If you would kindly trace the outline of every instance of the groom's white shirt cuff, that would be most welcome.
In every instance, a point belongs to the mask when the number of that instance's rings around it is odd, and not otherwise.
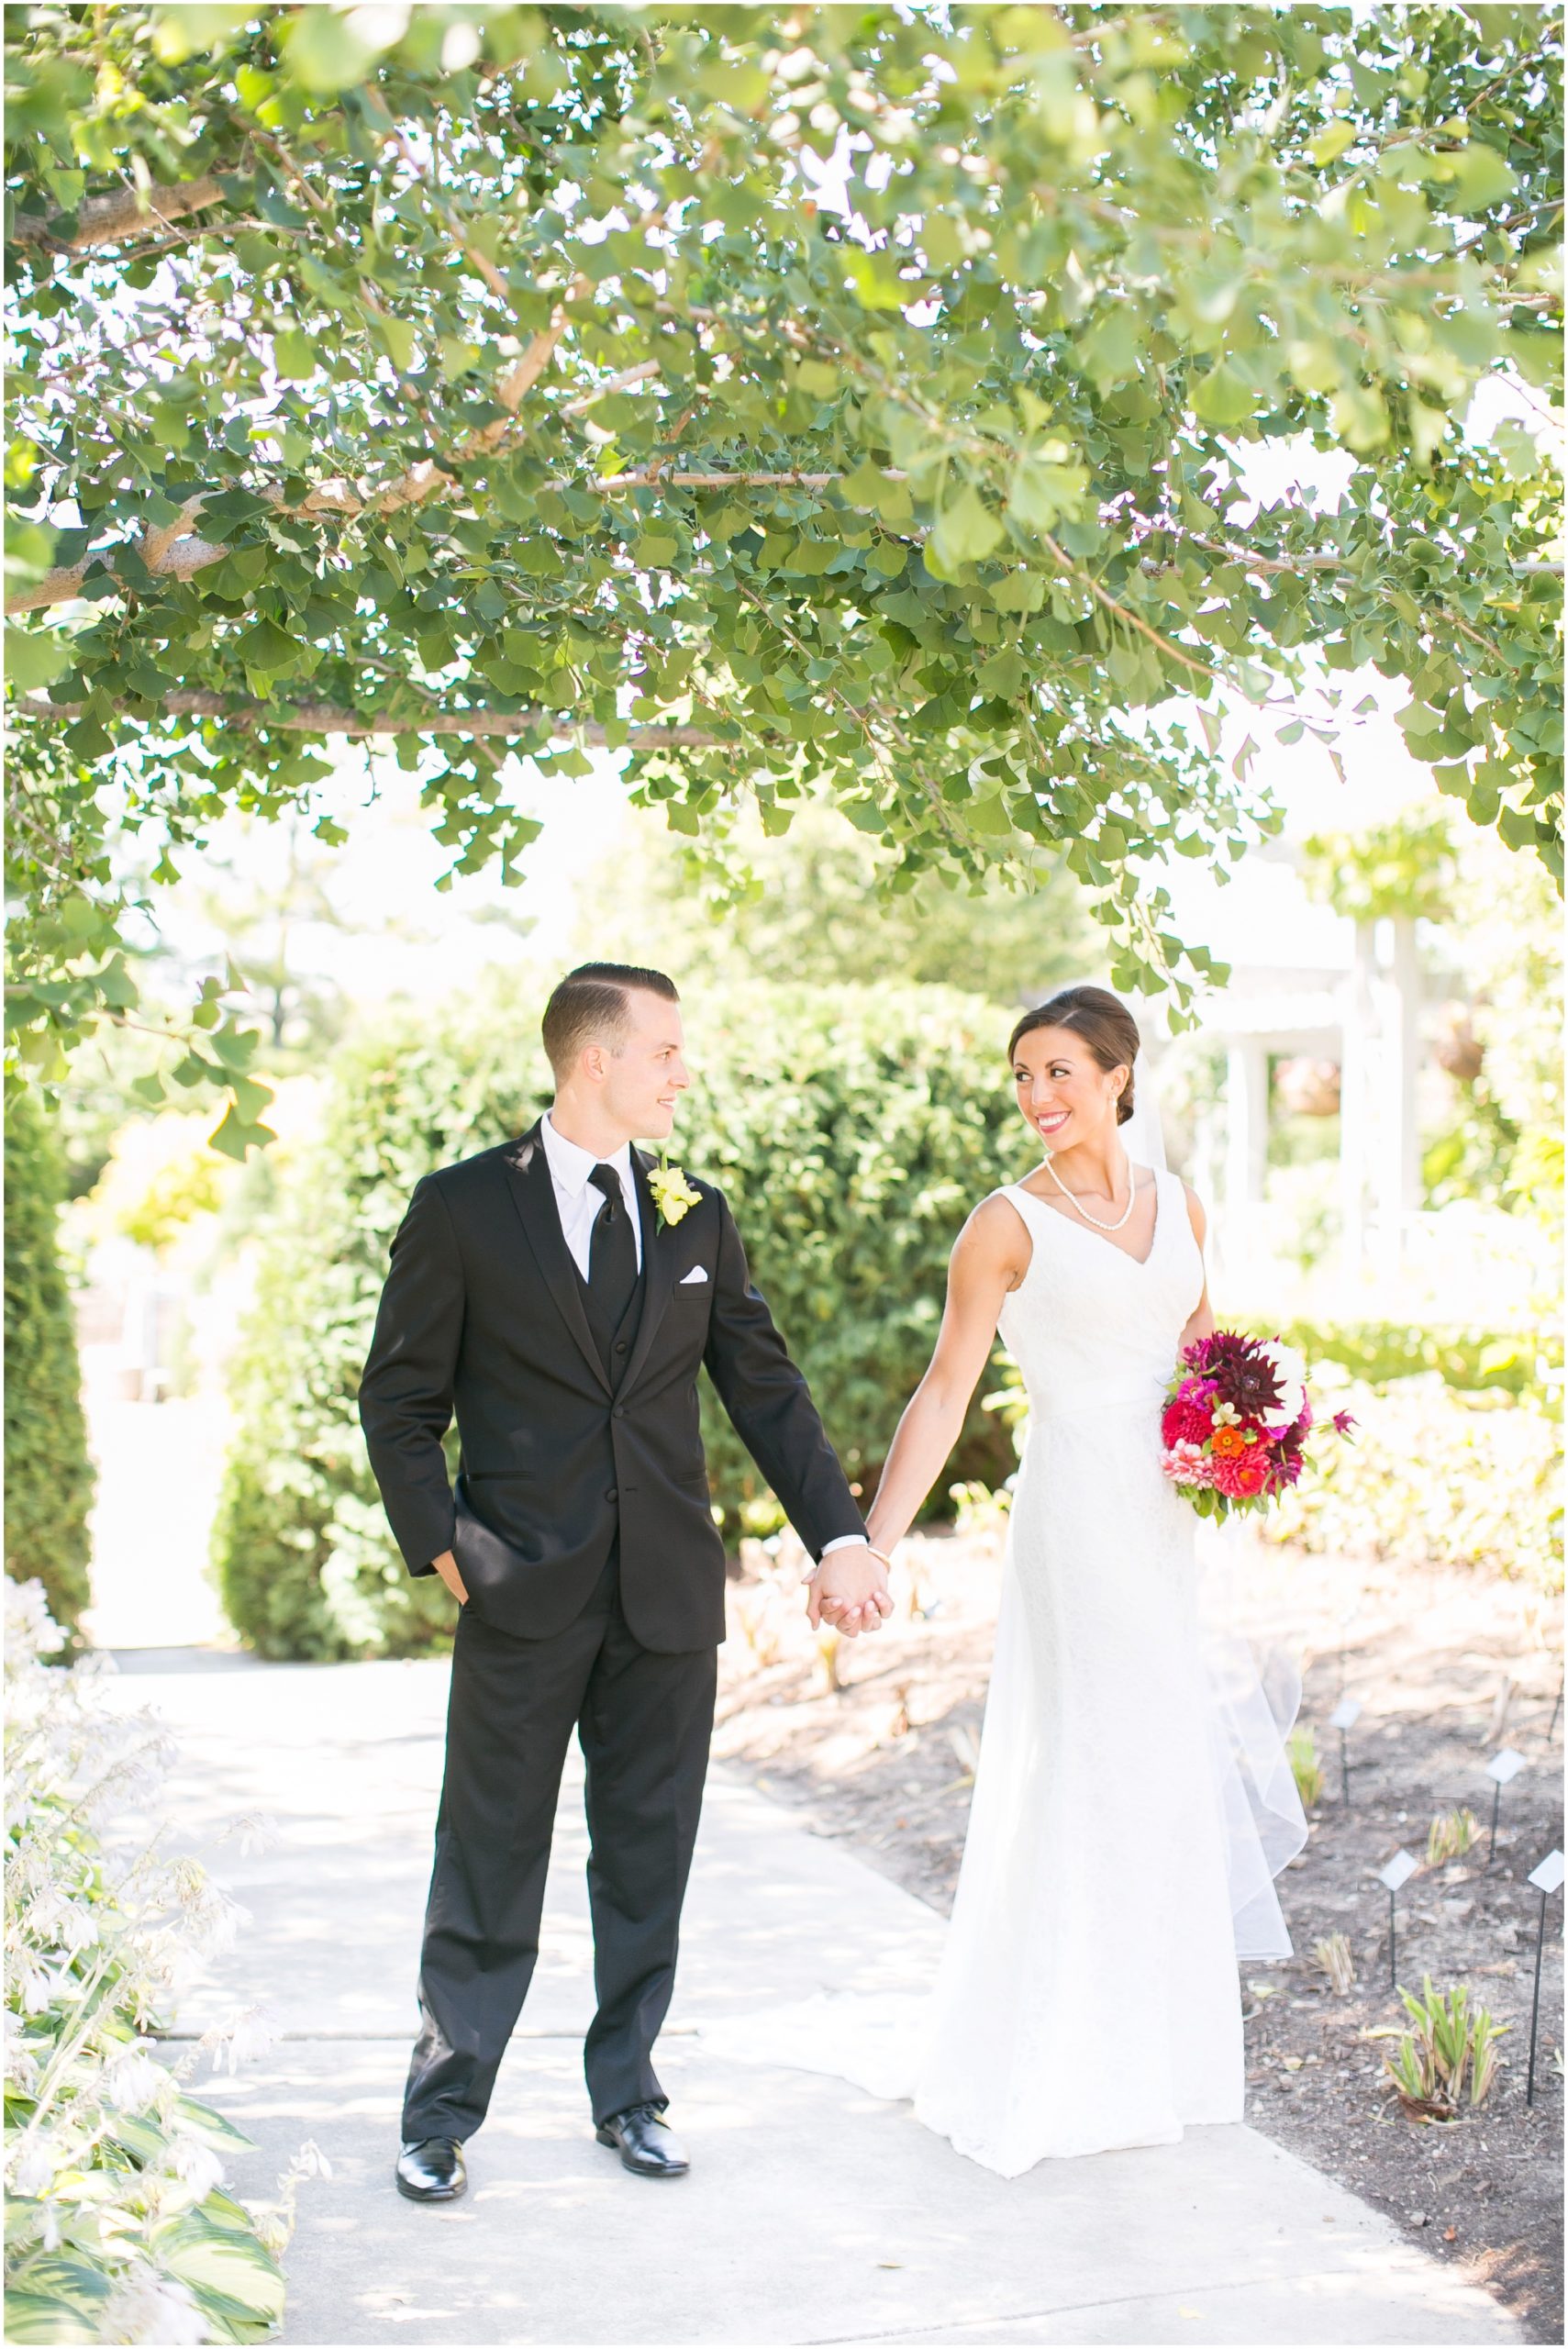
[[[819,1560],[814,1562],[809,1571],[802,1579],[808,1584],[815,1579],[822,1563],[834,1550],[848,1546],[861,1546],[863,1537],[846,1537],[835,1538],[825,1544]]]

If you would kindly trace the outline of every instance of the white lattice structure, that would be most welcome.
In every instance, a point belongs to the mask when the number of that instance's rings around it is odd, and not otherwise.
[[[1227,1070],[1222,1168],[1218,1168],[1216,1251],[1231,1275],[1243,1275],[1273,1250],[1272,1224],[1265,1207],[1272,1057],[1288,1055],[1328,1061],[1340,1067],[1340,1277],[1350,1289],[1396,1280],[1413,1247],[1421,1213],[1420,1155],[1417,1079],[1421,1052],[1421,1010],[1429,994],[1449,991],[1423,985],[1413,920],[1344,925],[1353,935],[1348,968],[1234,965],[1229,985],[1211,999],[1203,1022],[1205,1033],[1226,1046]]]

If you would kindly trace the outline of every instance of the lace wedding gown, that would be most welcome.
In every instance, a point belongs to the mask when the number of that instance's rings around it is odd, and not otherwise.
[[[982,2165],[1012,2176],[1044,2158],[1179,2140],[1185,2126],[1241,2118],[1244,2050],[1236,1960],[1291,1954],[1272,1877],[1305,1840],[1306,1829],[1282,1742],[1300,1687],[1264,1688],[1245,1642],[1203,1631],[1197,1602],[1199,1520],[1160,1472],[1159,1413],[1183,1329],[1203,1293],[1203,1266],[1179,1176],[1157,1167],[1154,1234],[1145,1262],[1016,1185],[1004,1189],[1034,1243],[1028,1275],[1003,1304],[998,1332],[1021,1368],[1030,1411],[1011,1512],[992,1672],[962,1868],[933,1994],[918,2001],[817,1998],[719,2032],[726,2052],[843,2075],[882,2095],[913,2095],[917,2117]]]

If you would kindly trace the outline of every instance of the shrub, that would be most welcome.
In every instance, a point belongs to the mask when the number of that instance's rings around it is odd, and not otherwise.
[[[1416,1566],[1437,1564],[1480,1568],[1551,1591],[1562,1587],[1559,1542],[1562,1512],[1560,1442],[1555,1419],[1528,1401],[1511,1402],[1506,1395],[1466,1395],[1446,1387],[1440,1374],[1431,1373],[1394,1383],[1382,1392],[1351,1382],[1334,1388],[1327,1399],[1356,1418],[1351,1442],[1320,1445],[1299,1483],[1257,1520],[1264,1541],[1296,1543],[1314,1553],[1349,1553]]]
[[[213,1124],[212,1115],[165,1110],[156,1116],[129,1118],[113,1135],[106,1161],[90,1197],[96,1229],[127,1238],[162,1258],[196,1219],[219,1209],[239,1172],[234,1162],[211,1148],[206,1139]]]
[[[1255,1520],[1262,1538],[1318,1553],[1345,1552],[1416,1566],[1430,1564],[1478,1567],[1551,1591],[1561,1590],[1562,1455],[1551,1399],[1561,1384],[1561,1344],[1552,1332],[1489,1333],[1376,1323],[1336,1325],[1294,1322],[1279,1332],[1307,1359],[1314,1397],[1327,1408],[1349,1409],[1357,1423],[1350,1442],[1311,1445],[1303,1479]],[[1002,1354],[1001,1383],[988,1402],[1020,1442],[1028,1408],[1018,1366]],[[1361,1379],[1345,1375],[1346,1363],[1364,1368]]]
[[[409,1577],[386,1526],[357,1414],[358,1384],[386,1269],[388,1245],[420,1174],[521,1131],[550,1097],[547,1069],[537,1039],[543,997],[497,977],[441,1014],[403,1011],[342,1049],[335,1063],[318,1137],[289,1162],[261,1246],[255,1297],[228,1372],[234,1426],[212,1537],[212,1556],[224,1607],[235,1629],[264,1656],[333,1659],[367,1652],[413,1653],[450,1632],[452,1600],[437,1577]],[[449,1433],[449,1464],[455,1474],[458,1439]]]
[[[722,1186],[735,1211],[756,1279],[809,1381],[826,1426],[851,1480],[872,1491],[903,1408],[928,1363],[942,1314],[948,1254],[969,1209],[993,1187],[1021,1174],[1036,1157],[1013,1106],[1003,1053],[1011,1018],[973,998],[941,988],[781,990],[734,990],[724,1004],[722,1031],[700,1038],[694,1097],[682,1120],[682,1155]],[[771,1531],[779,1512],[712,1396],[705,1397],[705,1439],[727,1532]],[[1008,1435],[976,1396],[959,1443],[933,1491],[932,1510],[945,1513],[951,1482],[1001,1483],[1016,1465]]]
[[[851,1479],[870,1486],[937,1334],[949,1248],[970,1206],[1029,1159],[1005,1082],[1006,1014],[940,988],[782,990],[753,986],[687,1007],[695,1081],[671,1155],[723,1186],[736,1211],[754,1274],[803,1369]],[[357,1420],[356,1392],[394,1231],[419,1174],[521,1131],[550,1097],[537,1035],[543,986],[502,974],[437,1015],[405,1013],[339,1053],[320,1139],[290,1177],[263,1251],[254,1307],[230,1375],[235,1429],[213,1545],[224,1600],[233,1625],[265,1654],[315,1657],[417,1651],[450,1632],[452,1605],[439,1583],[408,1576],[386,1530]],[[778,1522],[778,1510],[711,1395],[704,1416],[717,1508],[730,1542]],[[976,1405],[934,1502],[942,1508],[951,1478],[1000,1482],[1014,1464],[1006,1431]]]
[[[6,1862],[6,2333],[10,2342],[248,2342],[264,2339],[283,2311],[284,2286],[276,2257],[287,2239],[296,2183],[322,2163],[307,2145],[282,2181],[283,2201],[251,2209],[223,2190],[228,2157],[251,2143],[221,2114],[183,2093],[183,2075],[225,2040],[232,2059],[238,2034],[209,2033],[171,2066],[139,2044],[189,1970],[227,1940],[239,1913],[192,1859],[168,1859],[134,1827],[128,1849],[120,1831],[158,1785],[173,1757],[172,1742],[149,1712],[128,1713],[96,1702],[97,1657],[63,1671],[42,1661],[63,1642],[37,1583],[6,1587],[6,1693],[8,1820]]]
[[[1334,1361],[1373,1387],[1423,1373],[1437,1372],[1447,1386],[1465,1391],[1496,1388],[1544,1400],[1561,1380],[1563,1354],[1561,1332],[1553,1328],[1507,1331],[1373,1321],[1338,1323],[1296,1320],[1278,1333],[1304,1354],[1309,1364]]]
[[[55,1620],[73,1631],[90,1598],[87,1520],[95,1486],[80,1392],[80,1372],[71,1295],[57,1242],[57,1217],[64,1177],[52,1128],[32,1097],[23,1094],[8,1104],[6,1132],[5,1282],[5,1495],[6,1573],[17,1581],[39,1580]]]

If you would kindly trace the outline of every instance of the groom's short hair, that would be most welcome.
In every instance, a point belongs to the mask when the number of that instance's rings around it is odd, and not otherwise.
[[[573,969],[555,985],[543,1014],[541,1040],[557,1079],[568,1073],[582,1050],[593,1041],[618,1045],[625,1039],[628,1024],[628,993],[638,988],[678,1003],[678,992],[668,975],[655,970],[610,963],[589,963]]]

